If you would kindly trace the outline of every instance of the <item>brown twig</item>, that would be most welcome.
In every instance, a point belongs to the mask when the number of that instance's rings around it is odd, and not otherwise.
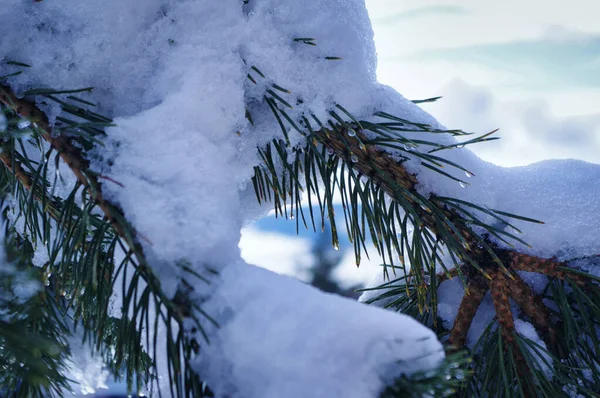
[[[495,253],[502,257],[505,269],[501,269],[491,258],[490,254],[478,244],[482,239],[473,233],[456,210],[447,207],[432,195],[427,198],[458,232],[458,234],[445,225],[417,200],[418,195],[417,186],[419,182],[416,176],[408,172],[402,163],[394,159],[390,154],[371,145],[364,145],[369,140],[359,128],[348,135],[348,128],[341,128],[341,132],[323,129],[316,132],[316,138],[340,158],[349,159],[359,174],[367,176],[375,184],[379,186],[391,197],[409,203],[423,224],[435,234],[438,239],[444,239],[440,233],[443,229],[458,241],[466,242],[465,251],[474,264],[478,264],[490,279],[482,278],[480,272],[471,272],[464,264],[460,267],[467,280],[466,291],[458,311],[448,342],[457,346],[464,345],[474,316],[486,292],[491,292],[497,317],[502,329],[502,336],[506,343],[506,349],[509,345],[519,363],[524,359],[515,340],[514,318],[509,303],[509,297],[513,298],[531,320],[550,350],[560,355],[556,331],[550,319],[550,311],[544,303],[514,271],[527,271],[539,273],[563,280],[568,279],[580,286],[586,286],[590,284],[589,278],[561,268],[566,265],[552,259],[545,259],[524,254],[517,251],[503,249],[490,242],[486,243]],[[438,274],[438,285],[446,280],[460,274],[457,266],[450,271],[450,275]]]
[[[487,290],[486,285],[483,286],[475,281],[469,281],[467,288],[460,305],[452,328],[448,343],[456,348],[460,348],[465,345],[469,330],[471,326],[472,322],[483,299]]]

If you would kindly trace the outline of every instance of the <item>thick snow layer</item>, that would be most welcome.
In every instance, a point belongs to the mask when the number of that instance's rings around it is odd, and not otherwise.
[[[439,127],[432,117],[388,87],[377,84],[375,76],[376,59],[370,22],[362,0],[250,1],[176,0],[66,0],[59,3],[4,0],[0,13],[0,56],[33,66],[9,81],[19,91],[42,86],[65,89],[95,86],[95,92],[87,98],[99,103],[99,110],[114,118],[117,126],[109,129],[106,145],[97,152],[112,163],[96,161],[94,168],[123,185],[103,183],[105,195],[120,205],[142,237],[146,253],[168,294],[174,294],[181,274],[177,262],[184,259],[203,272],[205,264],[220,272],[220,279],[209,286],[198,283],[200,305],[217,318],[222,327],[210,333],[211,344],[202,349],[196,368],[214,391],[239,397],[300,396],[372,397],[392,375],[433,367],[443,354],[430,331],[405,317],[325,295],[288,279],[241,263],[238,245],[242,225],[269,209],[257,207],[250,179],[258,160],[256,148],[283,135],[263,99],[273,91],[291,105],[289,116],[296,118],[309,110],[325,121],[328,109],[339,103],[356,116],[369,119],[376,109]],[[523,238],[533,245],[530,253],[565,258],[600,252],[597,233],[600,217],[598,206],[600,167],[575,161],[547,162],[517,169],[504,169],[482,161],[465,148],[442,153],[475,173],[467,188],[423,168],[414,159],[406,165],[418,175],[422,192],[433,191],[543,220],[545,225],[516,224],[524,230]],[[317,47],[293,39],[314,37]],[[454,143],[449,135],[436,135],[439,142]],[[0,76],[14,71],[14,67],[1,65]],[[289,136],[293,145],[303,138],[292,131]],[[40,103],[54,117],[60,111]],[[246,109],[252,114],[253,126],[246,120]],[[290,90],[289,95],[273,85]]]
[[[383,382],[409,369],[427,369],[436,366],[443,357],[443,349],[433,332],[423,330],[422,325],[406,315],[391,316],[390,312],[358,304],[352,300],[318,292],[315,288],[291,278],[280,276],[263,269],[242,263],[229,265],[221,275],[223,284],[205,305],[222,325],[216,337],[204,350],[206,354],[198,360],[207,380],[228,380],[228,383],[215,385],[217,396],[252,397],[375,397],[380,390]]]

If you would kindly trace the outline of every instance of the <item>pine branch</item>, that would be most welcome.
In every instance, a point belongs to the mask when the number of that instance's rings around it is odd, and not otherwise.
[[[421,165],[461,184],[467,183],[441,169],[448,165],[472,177],[472,172],[434,153],[443,150],[489,140],[491,133],[460,143],[445,146],[427,139],[428,134],[446,133],[459,136],[466,134],[459,131],[443,131],[382,113],[374,114],[387,122],[359,121],[338,104],[345,118],[330,110],[331,118],[324,123],[308,112],[313,121],[304,116],[297,124],[285,108],[291,103],[278,95],[264,98],[283,132],[284,140],[275,140],[258,151],[264,164],[255,168],[254,185],[258,201],[273,201],[277,215],[288,217],[288,200],[290,217],[307,224],[300,202],[302,192],[309,201],[310,218],[314,229],[315,223],[311,200],[313,195],[317,197],[322,223],[326,216],[331,221],[333,246],[338,246],[333,200],[335,192],[340,194],[349,238],[353,242],[358,266],[367,237],[367,227],[374,245],[384,260],[384,274],[388,266],[395,271],[394,256],[399,257],[404,277],[395,280],[399,285],[381,285],[385,292],[378,299],[385,300],[387,306],[395,308],[437,328],[437,287],[446,279],[458,276],[467,290],[448,340],[459,348],[464,344],[473,319],[485,293],[491,291],[500,328],[501,344],[497,345],[509,362],[501,361],[501,366],[513,366],[516,373],[530,374],[535,383],[522,386],[518,390],[521,395],[531,393],[540,382],[553,392],[556,386],[547,375],[533,371],[534,357],[523,349],[532,349],[517,333],[508,297],[512,297],[526,316],[530,318],[547,347],[540,350],[563,359],[568,351],[559,344],[560,326],[550,314],[550,309],[521,279],[516,271],[532,271],[575,284],[585,291],[587,300],[599,290],[592,277],[555,260],[530,256],[512,248],[515,242],[529,246],[521,238],[506,230],[481,221],[481,215],[489,216],[518,232],[518,228],[505,220],[510,219],[544,224],[531,218],[490,209],[456,198],[421,194],[417,188],[420,181],[403,166],[407,159],[419,160]],[[291,148],[289,136],[291,129],[306,137],[306,146]],[[584,334],[591,335],[600,324],[600,316],[590,320]],[[403,133],[421,133],[423,138],[407,139]],[[447,249],[451,264],[445,264],[442,254]],[[410,262],[410,271],[405,265],[405,255]],[[445,271],[439,276],[437,266]],[[507,250],[497,242],[507,245]]]
[[[66,369],[69,350],[65,339],[70,332],[62,315],[63,307],[47,289],[42,289],[42,271],[31,264],[33,249],[31,243],[14,232],[7,228],[2,244],[5,252],[4,264],[0,264],[0,307],[3,311],[0,315],[0,349],[3,353],[0,357],[0,395],[15,397],[54,397],[63,396],[69,389],[68,381],[64,374]]]
[[[92,305],[99,313],[92,315],[89,310],[81,312],[81,305],[75,311],[84,317],[84,327],[90,331],[98,330],[100,338],[90,335],[92,341],[96,341],[98,350],[104,343],[117,348],[114,361],[117,365],[112,371],[120,371],[124,363],[130,390],[136,372],[139,392],[141,382],[148,379],[148,366],[157,364],[144,359],[146,355],[142,350],[142,329],[146,332],[146,346],[156,358],[158,343],[155,338],[151,343],[150,332],[156,334],[159,321],[166,325],[169,338],[168,345],[169,354],[168,368],[172,394],[184,395],[193,392],[198,396],[211,395],[201,381],[190,369],[189,361],[198,351],[200,345],[195,339],[186,337],[183,326],[184,319],[191,319],[197,326],[196,330],[204,334],[203,329],[187,296],[180,292],[172,299],[167,298],[162,291],[160,284],[147,262],[136,232],[127,221],[121,210],[104,198],[98,175],[90,170],[89,163],[80,147],[90,148],[99,141],[96,137],[88,135],[69,136],[54,133],[45,115],[33,102],[19,98],[6,86],[0,86],[0,102],[24,120],[28,120],[35,134],[48,143],[75,175],[78,183],[66,202],[55,197],[50,200],[53,206],[48,206],[46,190],[45,165],[40,165],[34,176],[24,169],[22,162],[15,160],[15,151],[3,151],[0,156],[4,165],[24,188],[32,193],[32,198],[43,206],[42,214],[50,209],[50,214],[64,232],[64,239],[59,244],[63,249],[63,264],[69,264],[69,258],[74,254],[81,259],[81,266],[85,267],[87,262],[112,264],[115,249],[120,248],[127,254],[124,261],[117,267],[102,271],[98,278],[95,272],[88,281],[71,281],[77,289],[91,285],[95,289],[97,282],[106,279],[97,295],[99,302]],[[66,132],[83,129],[97,136],[103,132],[96,128],[109,125],[110,120],[92,112],[76,107],[54,96],[65,93],[48,90],[28,92],[60,103],[64,111],[88,121],[83,123],[61,118],[67,126]],[[123,271],[123,317],[114,328],[107,317],[108,303],[117,275]],[[96,224],[91,242],[77,237],[89,234],[88,228],[80,221],[96,220],[92,213],[96,206],[102,211],[106,220]],[[87,202],[84,213],[78,212],[73,199],[81,187]],[[153,322],[148,312],[151,298],[154,302],[157,313]],[[111,329],[116,331],[117,340],[109,344],[106,335]],[[70,270],[66,268],[59,270],[61,280],[69,280]],[[134,266],[134,272],[128,286],[126,273],[129,265]],[[176,322],[178,331],[172,332],[172,322]],[[32,226],[37,224],[36,218],[32,218]],[[131,321],[126,317],[132,311]],[[35,226],[31,233],[36,236]],[[28,160],[26,155],[20,159]],[[6,143],[13,142],[11,137]]]

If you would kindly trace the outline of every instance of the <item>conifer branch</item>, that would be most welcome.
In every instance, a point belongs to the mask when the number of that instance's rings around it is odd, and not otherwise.
[[[0,102],[24,119],[30,121],[33,126],[58,154],[71,170],[82,185],[87,188],[92,198],[102,210],[117,233],[129,243],[140,260],[144,258],[143,251],[141,245],[133,239],[135,232],[130,226],[126,224],[124,216],[118,207],[104,199],[101,189],[101,185],[96,175],[89,171],[89,162],[83,155],[81,149],[72,145],[68,137],[60,135],[54,136],[46,115],[32,102],[18,98],[14,92],[7,86],[0,85]]]
[[[117,271],[126,273],[125,264],[132,264],[135,270],[128,287],[123,286],[124,316],[119,322],[117,335],[120,340],[111,344],[117,347],[115,362],[128,361],[126,368],[129,389],[133,380],[133,372],[137,370],[138,390],[143,380],[148,380],[149,373],[140,373],[140,366],[156,365],[156,363],[145,364],[141,350],[143,326],[146,331],[147,347],[157,354],[157,341],[151,344],[149,334],[153,330],[157,334],[157,321],[163,321],[167,328],[170,341],[167,342],[170,355],[168,359],[169,380],[172,393],[182,395],[193,391],[198,396],[210,396],[210,392],[190,368],[189,360],[198,352],[200,345],[195,339],[185,336],[183,324],[186,318],[191,319],[197,326],[196,330],[206,336],[186,295],[179,292],[172,300],[165,296],[156,277],[147,262],[136,231],[127,221],[121,209],[104,198],[98,175],[92,171],[82,149],[73,144],[74,137],[54,133],[46,116],[33,102],[19,98],[9,87],[0,85],[0,102],[21,118],[30,122],[32,129],[43,138],[71,170],[79,183],[68,199],[71,204],[58,204],[50,214],[65,231],[73,231],[79,227],[68,214],[74,211],[75,220],[81,220],[77,208],[72,207],[75,192],[81,188],[89,195],[91,206],[86,209],[89,213],[95,205],[100,208],[111,228],[107,229],[100,225],[95,236],[104,239],[105,234],[112,228],[118,237],[110,244],[111,252],[96,255],[94,262],[104,258],[108,260],[114,257],[114,249],[120,245],[127,255]],[[26,190],[32,192],[34,199],[44,204],[43,211],[48,211],[46,185],[38,186],[35,180],[11,154],[11,150],[0,151],[0,159],[4,165]],[[80,127],[95,134],[103,132],[94,127],[111,121],[89,111],[76,108],[51,95],[64,93],[50,90],[33,90],[33,94],[43,95],[60,103],[64,110],[81,118],[90,118],[94,126],[81,124],[62,118],[63,122],[74,128]],[[100,293],[100,310],[106,311],[96,320],[101,323],[96,325],[99,333],[106,332],[109,325],[106,317],[109,290]],[[151,295],[157,308],[153,328],[148,311]],[[64,248],[69,252],[78,247],[83,257],[87,259],[86,248],[76,243]],[[102,285],[111,290],[115,284],[112,267],[107,275],[110,279]],[[141,302],[138,302],[138,286],[142,280],[146,288],[142,287]],[[178,332],[171,331],[173,320],[178,326]],[[130,308],[133,312],[132,320],[128,320],[127,313]],[[92,143],[99,142],[95,138],[88,136]],[[53,203],[61,202],[58,198],[54,198]],[[84,219],[95,219],[88,215]],[[128,247],[123,246],[122,239]]]
[[[426,139],[427,134],[445,133],[463,135],[461,131],[443,131],[382,113],[374,114],[389,121],[383,122],[360,121],[338,106],[351,120],[347,122],[334,111],[330,112],[332,118],[324,123],[312,115],[317,128],[304,116],[301,123],[294,123],[278,97],[265,99],[281,127],[285,140],[276,140],[259,151],[264,164],[255,168],[254,185],[258,201],[274,201],[276,213],[288,218],[287,202],[291,200],[290,217],[307,224],[300,202],[300,191],[309,199],[310,218],[315,226],[310,196],[316,195],[322,219],[327,215],[332,225],[332,240],[335,248],[338,244],[332,199],[335,191],[340,194],[348,231],[359,264],[368,227],[374,245],[384,260],[395,271],[394,254],[400,259],[404,275],[379,287],[385,292],[368,303],[384,299],[386,307],[392,307],[437,328],[437,287],[446,280],[458,277],[465,288],[465,294],[447,342],[458,348],[464,345],[473,319],[485,294],[491,291],[499,329],[500,344],[483,346],[487,350],[501,350],[503,360],[493,366],[513,366],[516,374],[523,371],[550,391],[556,391],[557,384],[549,381],[548,376],[535,370],[536,356],[524,351],[534,343],[522,338],[515,329],[515,319],[508,300],[512,297],[535,327],[547,347],[539,349],[557,359],[569,354],[558,342],[563,316],[555,317],[549,308],[520,277],[517,271],[537,272],[582,288],[586,302],[600,291],[593,277],[555,260],[531,256],[513,249],[515,242],[530,246],[515,234],[481,221],[481,215],[487,215],[518,232],[518,228],[505,220],[510,219],[544,224],[531,218],[490,209],[456,198],[420,194],[418,176],[410,174],[403,164],[407,159],[416,159],[425,167],[460,183],[466,183],[441,169],[445,164],[472,176],[470,171],[433,153],[438,151],[489,140],[490,133],[458,144],[445,146]],[[306,136],[306,145],[299,148],[290,148],[288,128]],[[583,333],[589,336],[596,333],[594,328],[600,326],[600,314],[595,313]],[[568,361],[577,361],[590,355],[600,360],[599,352],[592,353],[583,351]],[[529,382],[518,390],[522,395],[535,390],[534,385]],[[487,364],[476,378],[487,372],[488,377],[498,377]],[[403,136],[403,132],[422,133],[423,138],[409,139]],[[446,248],[453,264],[446,264],[440,253]],[[552,362],[561,375],[572,372]],[[404,255],[410,260],[410,270],[404,266]],[[506,244],[507,250],[494,241]],[[574,305],[565,303],[572,312]],[[320,193],[320,180],[325,186]],[[437,265],[444,270],[439,274]],[[588,387],[578,387],[582,392]]]

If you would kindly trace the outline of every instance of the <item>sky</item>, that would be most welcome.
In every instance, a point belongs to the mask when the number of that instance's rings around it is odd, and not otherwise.
[[[484,133],[498,128],[499,141],[470,146],[484,160],[508,167],[529,164],[546,159],[574,158],[600,164],[600,24],[596,21],[600,11],[600,0],[506,0],[502,2],[467,0],[366,0],[373,26],[378,56],[378,79],[410,99],[420,99],[443,95],[442,100],[421,106],[449,128],[457,128],[477,133]],[[292,274],[304,279],[312,260],[309,252],[314,234],[310,231],[295,237],[295,221],[276,220],[270,215],[243,230],[240,246],[247,261],[281,273]],[[376,256],[356,269],[350,245],[341,246],[345,256],[337,274],[346,286],[368,281],[380,272]]]
[[[600,3],[596,0],[572,0],[567,3],[562,0],[510,0],[502,2],[463,0],[366,0],[374,28],[379,61],[378,76],[380,81],[391,86],[411,100],[442,95],[443,100],[422,106],[448,127],[483,133],[498,128],[501,140],[472,148],[481,158],[506,167],[524,165],[551,158],[576,158],[600,164],[600,27],[596,17],[600,12]]]

